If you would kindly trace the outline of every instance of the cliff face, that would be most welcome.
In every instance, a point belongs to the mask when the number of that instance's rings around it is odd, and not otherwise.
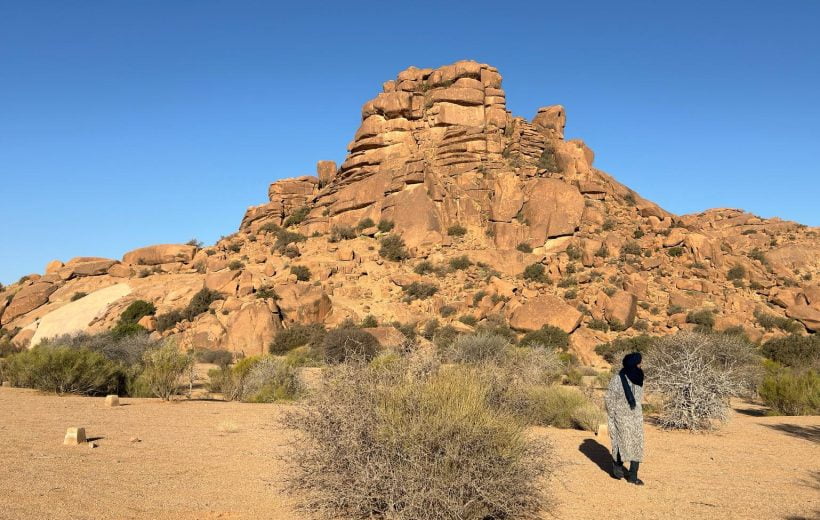
[[[275,331],[296,321],[333,324],[371,314],[383,322],[423,323],[434,318],[468,332],[476,320],[505,321],[522,332],[550,323],[571,333],[572,347],[584,363],[600,363],[591,348],[618,335],[665,334],[696,326],[691,311],[710,311],[717,329],[740,327],[755,340],[783,333],[760,316],[796,319],[791,326],[808,333],[820,329],[820,240],[818,230],[776,219],[765,220],[739,210],[723,209],[678,217],[643,198],[593,166],[594,153],[582,140],[564,140],[565,110],[560,106],[544,106],[529,120],[509,114],[499,72],[489,65],[465,61],[435,69],[409,68],[383,85],[383,91],[363,106],[361,122],[342,165],[320,160],[316,174],[271,183],[267,203],[247,209],[238,232],[209,248],[196,245],[151,246],[127,253],[121,261],[87,257],[49,263],[45,272],[4,289],[0,296],[0,323],[20,346],[58,332],[107,330],[131,300],[144,299],[154,302],[161,313],[182,307],[203,286],[223,294],[208,311],[161,333],[176,338],[183,347],[222,348],[254,354],[263,352]],[[380,240],[389,234],[402,237],[410,257],[395,263],[379,256]],[[409,299],[406,292],[413,282],[425,282],[438,288],[431,298]],[[308,268],[310,281],[298,281],[293,266]],[[396,335],[379,328],[384,343]],[[71,301],[80,292],[96,298]],[[147,318],[142,325],[152,331],[156,323]]]

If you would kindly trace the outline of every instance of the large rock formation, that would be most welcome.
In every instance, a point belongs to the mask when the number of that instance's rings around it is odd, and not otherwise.
[[[222,294],[208,311],[161,333],[176,339],[182,348],[225,348],[250,355],[262,353],[277,330],[297,322],[332,325],[373,315],[383,324],[397,321],[421,325],[434,318],[469,332],[472,321],[503,320],[520,333],[551,324],[571,334],[571,347],[584,363],[602,363],[593,346],[621,335],[666,334],[696,326],[686,321],[690,311],[704,310],[715,313],[717,328],[740,327],[755,340],[785,333],[764,328],[757,317],[764,314],[797,321],[805,334],[820,327],[820,231],[777,219],[766,220],[735,209],[718,209],[678,217],[643,198],[593,166],[594,153],[581,139],[565,140],[566,111],[560,104],[538,108],[531,121],[508,112],[500,72],[488,65],[465,61],[433,69],[407,68],[362,107],[361,120],[341,165],[319,160],[315,175],[273,181],[268,191],[268,202],[247,209],[238,232],[205,249],[192,245],[154,245],[126,253],[121,262],[92,256],[48,263],[44,276],[33,275],[0,291],[0,324],[21,343],[55,334],[62,322],[67,329],[97,331],[113,327],[123,309],[136,298],[154,302],[160,313],[182,308],[203,286]],[[395,263],[379,256],[380,242],[389,233],[403,238],[409,258]],[[413,282],[437,286],[432,298],[408,298]],[[78,294],[98,295],[79,306]],[[143,325],[152,330],[155,322],[148,318]]]

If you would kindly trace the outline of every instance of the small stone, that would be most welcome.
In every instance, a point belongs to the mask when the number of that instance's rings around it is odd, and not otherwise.
[[[88,445],[89,448],[92,449],[96,448],[98,445],[94,442],[89,442]]]
[[[131,439],[130,437],[130,442],[133,443],[137,443],[142,442],[140,441],[142,440],[137,437],[132,437]]]
[[[12,386],[10,381],[3,381],[2,383],[2,387],[7,387],[7,388]]]
[[[108,395],[105,399],[105,405],[109,407],[114,407],[119,406],[119,399],[117,395]]]
[[[86,436],[85,429],[81,427],[72,427],[68,428],[64,439],[64,445],[77,445],[82,444],[86,442]]]

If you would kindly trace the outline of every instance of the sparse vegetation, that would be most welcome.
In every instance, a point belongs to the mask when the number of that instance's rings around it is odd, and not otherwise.
[[[434,295],[439,290],[437,285],[428,283],[415,281],[403,288],[405,295],[405,299],[408,301],[412,301],[418,299],[426,299]]]
[[[387,233],[393,230],[394,226],[394,221],[382,219],[378,222],[377,227],[378,231],[383,233]]]
[[[527,243],[526,242],[522,242],[517,245],[516,248],[518,251],[526,253],[531,253],[532,251],[532,247]]]
[[[298,265],[292,265],[290,268],[290,272],[296,276],[298,281],[309,281],[311,278],[311,273],[310,269],[306,266]]]
[[[689,312],[686,317],[686,323],[697,324],[699,331],[709,331],[714,327],[715,319],[714,311],[710,309],[702,309],[698,310],[694,310]]]
[[[675,246],[667,249],[667,254],[672,257],[681,257],[684,252],[684,248],[680,246]]]
[[[71,303],[72,302],[76,301],[88,295],[87,294],[86,292],[79,291],[74,293],[73,294],[70,299]]]
[[[526,267],[523,273],[524,279],[540,283],[549,283],[549,279],[545,276],[545,268],[543,264],[538,263],[534,263]]]
[[[539,346],[551,349],[567,350],[569,343],[569,335],[560,328],[548,325],[544,325],[541,329],[529,332],[521,339],[520,344],[523,347],[528,347]]]
[[[757,392],[765,404],[770,407],[773,415],[820,415],[820,375],[813,369],[799,370],[785,367],[775,362],[768,362],[766,366],[766,373]]]
[[[799,323],[786,317],[779,316],[760,310],[755,310],[754,316],[759,324],[767,330],[779,329],[788,333],[797,333],[803,331],[803,326]]]
[[[727,273],[727,279],[731,281],[740,280],[746,277],[746,269],[741,265],[734,265]]]
[[[351,240],[357,237],[356,231],[353,228],[348,226],[334,225],[331,229],[330,235],[328,240],[333,243],[345,240]]]
[[[306,206],[303,206],[293,211],[283,222],[283,226],[286,227],[296,226],[304,222],[310,212],[310,208]]]
[[[288,327],[277,332],[269,347],[270,354],[284,354],[298,347],[307,346],[314,348],[320,347],[326,333],[324,326],[317,324],[306,324],[293,323]]]
[[[447,232],[448,236],[457,237],[462,237],[466,235],[468,229],[458,224],[448,227]]]
[[[155,396],[168,401],[179,392],[180,381],[194,362],[193,356],[181,352],[173,341],[168,341],[159,348],[146,351],[143,358],[144,369],[138,380]]]
[[[240,270],[244,268],[244,264],[242,261],[238,260],[233,260],[229,263],[228,268],[231,270]]]
[[[473,265],[469,258],[465,255],[449,259],[449,265],[451,269],[456,270],[463,270],[467,269]]]
[[[368,332],[358,328],[348,327],[342,327],[329,331],[325,336],[322,343],[325,359],[328,363],[332,363],[336,364],[348,361],[370,361],[375,357],[378,351],[378,342],[374,336]]]
[[[409,254],[401,237],[397,235],[388,235],[379,242],[381,246],[379,252],[380,256],[388,260],[397,262],[409,258]]]

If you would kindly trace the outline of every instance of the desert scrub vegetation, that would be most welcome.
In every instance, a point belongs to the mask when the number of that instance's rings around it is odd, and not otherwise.
[[[200,363],[215,364],[221,367],[226,367],[233,362],[233,353],[223,349],[201,349],[193,351],[196,361]]]
[[[285,425],[297,432],[290,462],[295,471],[289,485],[299,492],[302,508],[325,517],[411,519],[415,520],[436,519],[534,518],[547,504],[539,484],[550,469],[548,446],[528,436],[519,418],[491,404],[492,388],[468,368],[456,367],[449,370],[416,370],[413,360],[394,355],[386,359],[379,357],[372,365],[344,364],[327,371],[321,389],[284,419]]]
[[[650,388],[661,396],[662,404],[659,419],[660,426],[668,429],[709,430],[728,419],[729,398],[737,396],[749,396],[758,382],[759,359],[753,346],[736,336],[684,332],[661,338],[651,348],[644,363]]]
[[[531,253],[533,249],[528,243],[524,242],[520,243],[516,246],[517,250],[524,253]]]
[[[285,227],[295,226],[301,224],[307,217],[311,208],[303,206],[298,208],[290,215],[284,220],[283,225]]]
[[[621,361],[626,354],[633,352],[638,352],[646,356],[658,338],[646,335],[641,335],[630,338],[619,338],[611,342],[599,344],[595,348],[595,352],[613,366],[613,369],[620,369]]]
[[[793,334],[793,335],[772,339],[763,344],[761,349],[762,353],[765,357],[783,365],[795,368],[812,368],[820,370],[820,336],[816,335],[804,336]]]
[[[820,415],[820,374],[814,369],[798,369],[787,367],[773,361],[766,361],[765,366],[765,374],[757,392],[761,399],[771,410],[770,415]]]
[[[143,370],[137,380],[137,385],[145,387],[153,396],[168,400],[179,393],[179,388],[183,377],[193,365],[195,359],[191,354],[181,352],[173,341],[167,341],[158,348],[147,350],[143,356]]]
[[[275,231],[276,240],[272,248],[272,252],[283,252],[287,246],[306,241],[307,237],[299,233],[281,229]]]
[[[553,349],[566,350],[569,345],[569,335],[560,328],[548,325],[544,325],[540,329],[526,333],[519,343],[523,347],[528,347],[537,345]]]
[[[338,242],[345,240],[351,240],[356,238],[357,234],[356,230],[349,226],[335,225],[331,229],[330,235],[328,240],[333,243]]]
[[[755,310],[754,315],[757,322],[768,331],[775,329],[779,329],[785,332],[793,334],[803,331],[803,326],[794,320],[773,314],[768,313],[762,310]]]
[[[311,277],[311,273],[310,269],[306,266],[298,265],[292,265],[290,268],[290,272],[295,275],[298,281],[309,281]]]
[[[286,328],[281,330],[276,333],[269,347],[270,354],[284,354],[296,348],[306,346],[313,348],[318,348],[321,344],[326,333],[324,326],[320,324],[306,324],[294,323]]]
[[[209,391],[216,393],[220,393],[225,400],[258,403],[264,403],[297,399],[303,391],[303,386],[300,381],[294,363],[289,359],[266,355],[246,358],[231,367],[223,367],[209,371]]]
[[[61,394],[70,393],[90,396],[117,393],[123,389],[125,375],[120,365],[108,359],[104,356],[87,348],[74,348],[66,346],[54,347],[40,345],[13,355],[5,363],[4,374],[14,386],[32,388],[43,391]]]
[[[389,235],[380,240],[380,246],[379,255],[388,260],[397,262],[409,258],[409,254],[401,237],[397,235]]]
[[[203,288],[195,294],[184,309],[180,310],[176,309],[156,316],[157,322],[156,327],[158,331],[162,332],[171,328],[181,321],[186,320],[191,321],[199,315],[208,311],[211,304],[223,298],[223,295],[217,291],[214,291],[207,288]]]
[[[527,266],[524,270],[522,275],[524,279],[532,281],[539,283],[550,283],[550,281],[545,274],[545,268],[543,264],[535,263]]]
[[[456,224],[448,227],[447,232],[448,236],[457,237],[464,237],[467,233],[467,229],[459,224]]]
[[[449,259],[449,265],[452,270],[465,270],[472,266],[473,264],[469,257],[465,255],[460,256]]]
[[[410,284],[402,288],[405,294],[405,301],[411,301],[419,299],[426,299],[434,295],[438,290],[438,286],[434,284],[423,282],[415,281]]]
[[[378,231],[384,233],[388,233],[393,230],[395,225],[393,220],[382,219],[378,222],[377,227]]]
[[[352,361],[370,361],[376,356],[379,346],[378,342],[374,336],[368,332],[356,327],[341,327],[330,331],[326,334],[322,342],[322,348],[326,362],[335,364]]]

